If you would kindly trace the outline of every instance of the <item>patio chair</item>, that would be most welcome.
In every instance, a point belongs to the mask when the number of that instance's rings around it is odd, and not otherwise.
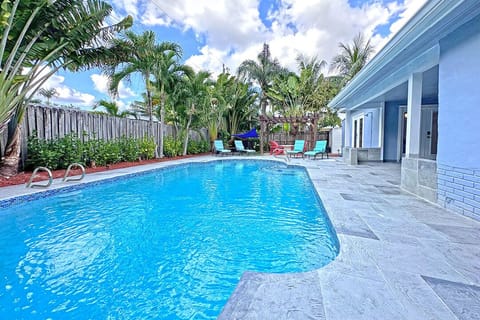
[[[283,154],[285,150],[284,151],[284,147],[279,145],[276,141],[270,140],[272,141],[269,141],[270,152],[271,156],[272,154],[276,155]]]
[[[219,140],[215,140],[214,142],[214,146],[216,154],[226,154],[231,153],[231,150],[227,149],[224,148],[223,141]]]
[[[239,140],[235,140],[234,143],[235,143],[235,147],[237,152],[249,154],[250,153],[254,153],[255,151],[256,150],[246,149],[244,147],[243,142]]]
[[[303,154],[304,150],[305,142],[304,140],[295,140],[293,150],[287,150],[287,156],[294,156],[301,155],[303,159]]]
[[[316,141],[316,143],[314,149],[306,152],[305,151],[304,156],[312,157],[315,159],[318,154],[322,154],[322,160],[325,153],[327,157],[328,160],[328,154],[326,151],[327,141],[325,140],[318,140],[320,141]]]

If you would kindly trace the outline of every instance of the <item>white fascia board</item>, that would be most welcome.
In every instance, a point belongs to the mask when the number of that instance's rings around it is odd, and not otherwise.
[[[439,64],[440,50],[438,43],[437,44],[400,68],[396,68],[390,73],[378,73],[376,74],[383,77],[373,80],[371,85],[359,87],[359,94],[345,98],[345,103],[349,105],[348,109],[353,110],[363,106],[366,103],[370,101],[383,100],[378,98],[380,98],[391,90],[407,82],[410,75],[414,72],[423,72]],[[341,111],[346,108],[340,108]]]
[[[348,101],[351,100],[359,101],[354,97],[361,94],[365,87],[378,86],[374,79],[383,79],[389,76],[389,68],[408,65],[410,60],[421,52],[432,49],[430,48],[437,44],[441,38],[462,24],[471,19],[480,13],[480,6],[478,0],[465,0],[461,1],[441,0],[430,0],[417,13],[381,50],[352,80],[329,104],[330,107],[340,109],[350,109],[363,104],[371,100],[372,96],[368,100],[355,103],[355,105],[349,105]],[[378,92],[374,93],[370,92],[377,97],[383,93]]]

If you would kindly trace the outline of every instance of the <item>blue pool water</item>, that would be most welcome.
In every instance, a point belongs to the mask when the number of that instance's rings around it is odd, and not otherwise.
[[[321,267],[333,260],[338,252],[338,242],[305,170],[271,162],[226,160],[208,163],[183,165],[93,185],[35,200],[0,208],[0,319],[202,319],[215,319],[245,270],[277,273],[306,271]]]

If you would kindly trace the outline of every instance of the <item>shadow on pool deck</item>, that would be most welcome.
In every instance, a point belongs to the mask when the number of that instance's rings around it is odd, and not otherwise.
[[[390,163],[379,163],[350,166],[336,160],[292,160],[292,164],[305,165],[322,200],[340,240],[340,254],[333,262],[321,269],[310,272],[294,274],[277,274],[245,273],[218,319],[445,319],[480,319],[480,223],[422,200],[400,189],[400,165]]]

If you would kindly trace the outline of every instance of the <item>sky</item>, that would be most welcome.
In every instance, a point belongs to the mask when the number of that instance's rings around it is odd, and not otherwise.
[[[172,41],[181,45],[183,49],[182,62],[197,70],[209,70],[213,76],[220,74],[225,67],[232,75],[236,72],[238,66],[247,59],[255,60],[265,43],[269,44],[272,57],[278,59],[281,65],[297,72],[296,57],[300,54],[310,57],[316,57],[329,63],[340,52],[339,43],[350,43],[359,32],[371,40],[376,52],[420,9],[427,0],[174,0],[106,0],[115,9],[107,22],[118,22],[123,17],[130,14],[134,19],[133,31],[140,34],[148,30],[154,30],[158,42]],[[50,101],[57,104],[72,105],[88,110],[100,99],[113,100],[108,94],[107,78],[97,68],[86,72],[72,73],[62,71],[50,78],[44,87],[57,89],[57,96]],[[119,89],[119,95],[115,98],[122,110],[126,109],[131,101],[140,100],[143,91],[142,78],[134,76],[130,82],[121,82]],[[334,72],[327,68],[324,73]]]

